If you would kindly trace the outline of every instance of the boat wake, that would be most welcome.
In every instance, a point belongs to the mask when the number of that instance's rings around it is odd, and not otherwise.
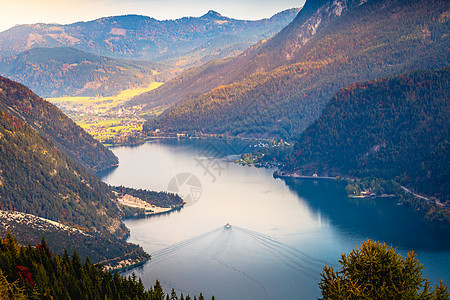
[[[316,296],[302,293],[299,289],[306,284],[317,286],[322,268],[326,262],[280,241],[276,238],[251,230],[232,225],[223,226],[152,253],[152,258],[143,268],[133,270],[140,276],[148,287],[158,278],[164,287],[174,287],[177,291],[190,294],[198,293],[202,291],[204,295],[209,293],[217,298],[228,299],[274,299],[281,294],[291,293],[292,298],[298,299],[299,292],[307,299]]]

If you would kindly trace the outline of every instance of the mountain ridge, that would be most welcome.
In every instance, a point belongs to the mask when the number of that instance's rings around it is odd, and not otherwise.
[[[282,48],[287,48],[304,35],[310,35],[309,31],[315,31],[311,28],[308,28],[299,34],[297,34],[297,24],[305,22],[314,14],[314,9],[327,1],[322,0],[320,1],[307,1],[293,21],[284,28],[272,38],[250,47],[240,55],[226,60],[211,62],[211,64],[201,66],[194,70],[189,70],[168,82],[163,86],[158,89],[136,97],[130,101],[130,105],[142,104],[155,102],[159,104],[159,99],[165,99],[165,104],[170,104],[175,103],[192,93],[205,93],[210,91],[217,86],[231,84],[243,80],[247,77],[256,73],[267,72],[290,61],[281,53],[287,51]],[[196,74],[193,76],[189,76],[188,72]],[[175,93],[170,91],[175,89]]]
[[[303,130],[317,118],[328,100],[341,88],[353,83],[391,75],[415,68],[437,68],[450,64],[450,58],[447,53],[448,43],[449,9],[445,2],[440,0],[430,1],[414,0],[407,3],[397,0],[352,1],[324,1],[319,2],[307,1],[295,20],[272,39],[251,48],[239,56],[239,64],[236,58],[212,62],[208,65],[187,71],[158,89],[131,100],[130,105],[142,104],[157,105],[162,102],[178,103],[154,120],[149,121],[144,128],[148,131],[156,129],[175,132],[196,132],[290,139],[298,137]],[[237,79],[230,78],[228,70],[234,70]],[[293,58],[294,62],[287,63],[279,57]],[[312,26],[320,20],[319,27]],[[255,72],[245,73],[246,68]],[[245,56],[252,58],[245,62]],[[274,48],[278,44],[282,48]],[[296,41],[290,36],[296,36]]]
[[[208,18],[217,19],[228,18],[226,17],[225,17],[221,14],[218,12],[213,10],[209,10],[206,14],[203,15],[199,18]]]
[[[0,76],[0,109],[10,114],[15,116],[54,143],[60,151],[64,152],[75,161],[89,170],[95,172],[118,165],[118,158],[108,149],[102,145],[77,125],[69,118],[60,111],[57,107],[33,93],[30,89],[21,84]]]
[[[166,20],[160,21],[150,17],[135,15],[128,15],[100,18],[95,20],[64,25],[54,24],[32,24],[16,26],[0,33],[0,57],[3,58],[15,55],[33,47],[53,47],[66,46],[75,47],[80,50],[104,56],[146,59],[155,60],[158,56],[190,51],[211,39],[224,34],[236,34],[251,35],[258,41],[262,35],[268,37],[282,28],[295,17],[299,9],[289,9],[277,14],[274,17],[255,21],[237,20],[221,16],[217,13],[208,13],[200,18],[186,17],[174,20]]]
[[[305,130],[294,147],[292,155],[283,169],[308,176],[315,174],[322,176],[338,176],[373,180],[375,179],[392,180],[415,191],[439,199],[442,204],[450,208],[449,157],[450,122],[448,118],[450,90],[450,66],[435,70],[415,70],[389,77],[354,84],[341,89],[329,102],[319,118]]]
[[[99,95],[110,96],[127,89],[148,85],[151,81],[164,81],[172,76],[167,72],[167,68],[160,64],[144,61],[138,61],[110,58],[89,53],[71,47],[58,47],[54,48],[33,48],[17,55],[0,60],[0,75],[10,78],[29,87],[36,93],[44,97],[77,96],[94,96]]]

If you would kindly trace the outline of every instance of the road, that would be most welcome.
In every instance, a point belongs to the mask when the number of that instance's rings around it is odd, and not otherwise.
[[[442,203],[437,199],[431,199],[417,194],[413,192],[407,188],[403,186],[400,187],[406,192],[412,194],[417,197],[424,200],[429,202],[433,202],[437,205],[438,205],[447,209],[450,209],[450,207]]]

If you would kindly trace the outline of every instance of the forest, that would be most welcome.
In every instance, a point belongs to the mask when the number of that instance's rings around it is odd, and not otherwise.
[[[201,292],[199,296],[179,295],[173,291],[166,294],[158,281],[150,289],[145,289],[141,279],[134,275],[127,277],[121,275],[117,272],[106,271],[101,264],[94,264],[87,258],[83,261],[79,256],[76,249],[70,257],[67,249],[62,253],[55,254],[51,252],[44,237],[34,248],[29,243],[27,247],[19,245],[15,237],[9,233],[4,239],[0,238],[0,299],[83,299],[87,300],[122,299],[159,300],[169,299],[174,300],[205,300]]]
[[[111,188],[81,166],[73,161],[62,152],[55,148],[51,141],[38,135],[36,131],[19,119],[0,110],[0,196],[2,200],[0,204],[0,209],[4,211],[18,211],[51,220],[79,230],[86,234],[76,234],[53,228],[51,230],[25,223],[12,221],[8,217],[0,219],[3,224],[8,226],[18,236],[20,243],[37,242],[45,231],[50,247],[60,251],[66,247],[73,250],[77,244],[82,257],[89,256],[96,261],[107,261],[117,257],[127,257],[136,260],[145,259],[149,257],[139,246],[127,243],[123,239],[128,235],[128,229],[121,223],[122,213],[115,202],[116,198]],[[7,228],[2,226],[0,232],[4,237]],[[111,262],[112,266],[117,262]]]
[[[90,171],[99,171],[117,165],[118,161],[117,157],[108,149],[103,146],[51,103],[39,97],[28,88],[23,85],[3,77],[0,77],[0,108],[4,111],[20,119],[36,130],[41,135],[53,142],[56,147],[61,151],[65,152],[70,158],[86,168]]]
[[[236,136],[271,137],[287,139],[297,139],[306,127],[319,117],[326,104],[339,89],[354,83],[393,75],[411,69],[429,69],[442,67],[449,64],[448,43],[449,20],[445,12],[447,5],[446,1],[392,1],[378,0],[359,5],[355,1],[349,9],[336,18],[321,13],[306,15],[301,13],[292,23],[271,40],[251,48],[241,55],[231,60],[209,62],[208,66],[188,71],[156,90],[148,93],[146,101],[141,95],[141,104],[156,105],[170,100],[177,103],[155,120],[150,120],[143,128],[148,131],[158,129],[169,132],[186,132],[221,133]],[[322,20],[313,36],[308,29],[318,17]]]
[[[431,205],[433,210],[442,211],[441,219],[450,220],[449,210],[444,208],[450,205],[449,169],[445,166],[450,165],[448,142],[450,136],[449,109],[449,86],[450,68],[446,67],[438,70],[421,70],[404,73],[396,76],[355,84],[342,89],[327,105],[319,119],[306,129],[295,146],[289,162],[285,165],[285,170],[296,171],[308,175],[314,174],[355,178],[361,180],[348,185],[349,193],[354,194],[354,188],[361,190],[366,188],[374,190],[384,190],[388,193],[395,192],[401,194],[399,185],[405,186],[418,193],[422,193],[440,201],[442,205]],[[405,201],[411,202],[411,197],[404,195]],[[396,189],[389,181],[397,183]]]
[[[119,193],[119,196],[124,194],[128,194],[132,196],[136,197],[153,205],[160,207],[168,208],[169,207],[182,206],[184,202],[182,198],[178,195],[173,193],[167,192],[161,192],[151,191],[143,189],[138,189],[130,188],[122,186],[114,187],[110,187],[115,191]]]

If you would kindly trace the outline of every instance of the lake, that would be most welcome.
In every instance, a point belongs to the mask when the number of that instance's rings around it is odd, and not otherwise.
[[[124,222],[131,231],[129,242],[140,244],[153,257],[148,263],[127,273],[135,272],[148,288],[158,278],[167,292],[172,288],[179,292],[193,295],[202,292],[209,300],[212,294],[218,299],[313,299],[320,296],[318,285],[323,264],[338,266],[341,252],[349,252],[367,238],[383,241],[394,246],[404,254],[413,249],[426,268],[423,273],[434,283],[441,279],[450,283],[450,240],[448,232],[430,227],[417,212],[398,205],[391,199],[357,199],[347,198],[344,187],[334,182],[272,178],[273,169],[262,169],[234,164],[232,160],[238,157],[238,153],[251,150],[242,142],[191,140],[156,140],[136,147],[119,147],[111,149],[120,159],[120,167],[100,175],[103,180],[110,184],[161,191],[168,190],[179,193],[188,204],[178,211],[145,219],[129,219]],[[226,223],[232,226],[228,229],[224,227]]]

